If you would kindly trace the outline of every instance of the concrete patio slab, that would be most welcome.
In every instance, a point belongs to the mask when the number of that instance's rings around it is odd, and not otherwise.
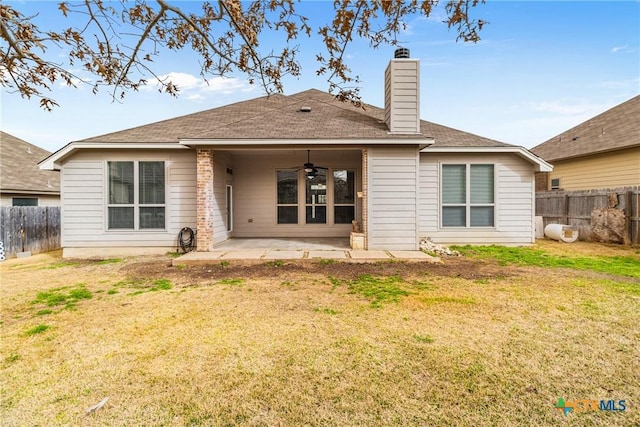
[[[345,251],[321,250],[311,250],[309,252],[308,259],[346,259],[347,257]]]
[[[262,259],[269,260],[283,260],[302,259],[304,258],[305,252],[301,250],[299,251],[267,251]]]
[[[351,250],[349,252],[351,259],[358,260],[370,260],[387,259],[392,258],[384,251],[370,250],[372,251],[362,250]]]
[[[172,266],[183,265],[194,265],[205,264],[219,261],[221,257],[225,252],[221,251],[204,252],[192,251],[172,260]]]
[[[423,252],[419,251],[410,251],[390,250],[389,252],[393,257],[397,259],[412,260],[424,260],[430,262],[439,262],[440,260],[439,258],[431,256]]]
[[[265,254],[266,250],[236,250],[234,251],[229,251],[222,255],[221,259],[226,260],[254,260],[261,259]]]

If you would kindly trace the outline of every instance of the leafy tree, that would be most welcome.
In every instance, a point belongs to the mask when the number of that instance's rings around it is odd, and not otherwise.
[[[404,28],[409,17],[419,15],[429,17],[440,0],[373,0],[334,0],[332,21],[313,29],[308,18],[296,11],[300,0],[266,0],[247,2],[235,0],[221,0],[211,3],[146,0],[126,1],[82,0],[76,3],[66,2],[58,3],[58,10],[66,19],[73,15],[83,25],[64,28],[44,28],[36,23],[37,16],[26,16],[18,10],[19,4],[0,4],[0,83],[9,91],[29,99],[38,98],[43,109],[50,110],[59,104],[48,95],[54,82],[61,81],[74,87],[81,82],[93,85],[94,94],[102,86],[110,87],[114,99],[123,98],[128,90],[138,90],[151,77],[158,78],[153,68],[153,62],[162,52],[191,49],[198,55],[201,76],[205,79],[237,72],[245,73],[252,84],[259,84],[267,94],[283,92],[282,80],[285,75],[300,76],[301,68],[297,58],[300,39],[320,36],[327,50],[317,54],[317,74],[326,76],[330,91],[339,99],[361,105],[357,84],[358,78],[352,75],[345,58],[345,51],[355,37],[367,40],[372,48],[398,44],[398,34]],[[470,10],[485,0],[443,0],[446,17],[445,23],[456,31],[458,41],[477,42],[484,22],[470,17]],[[260,44],[261,38],[267,31],[282,35],[282,46]],[[64,63],[52,62],[47,55],[49,51],[68,52]],[[175,96],[179,90],[170,80],[163,80],[160,90]],[[92,75],[92,80],[84,80],[75,73],[76,68]],[[199,6],[197,12],[191,11],[195,3]]]

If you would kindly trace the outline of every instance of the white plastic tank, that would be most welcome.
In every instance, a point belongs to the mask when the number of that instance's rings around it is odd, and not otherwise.
[[[578,238],[579,231],[575,227],[567,225],[559,224],[548,224],[544,229],[544,233],[546,237],[552,239],[569,243],[575,242]]]

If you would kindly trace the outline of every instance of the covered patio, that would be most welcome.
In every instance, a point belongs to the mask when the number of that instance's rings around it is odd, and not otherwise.
[[[348,238],[233,238],[214,246],[211,251],[193,251],[173,260],[173,265],[192,265],[213,264],[223,262],[250,263],[258,263],[283,261],[292,262],[296,261],[331,260],[339,262],[370,262],[398,260],[396,261],[405,261],[440,262],[439,258],[433,257],[421,251],[409,251],[391,250],[387,251],[375,250],[356,250],[350,249]]]

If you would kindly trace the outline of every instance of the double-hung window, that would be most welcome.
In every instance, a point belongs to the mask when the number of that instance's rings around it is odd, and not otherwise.
[[[161,161],[111,161],[107,163],[108,183],[108,230],[132,230],[165,229],[165,163]]]
[[[334,224],[350,224],[355,218],[355,170],[333,170],[334,192]]]
[[[294,170],[277,170],[277,224],[298,224],[298,172]]]
[[[494,164],[443,164],[442,169],[441,179],[442,209],[442,227],[493,227],[495,223],[494,170]]]

